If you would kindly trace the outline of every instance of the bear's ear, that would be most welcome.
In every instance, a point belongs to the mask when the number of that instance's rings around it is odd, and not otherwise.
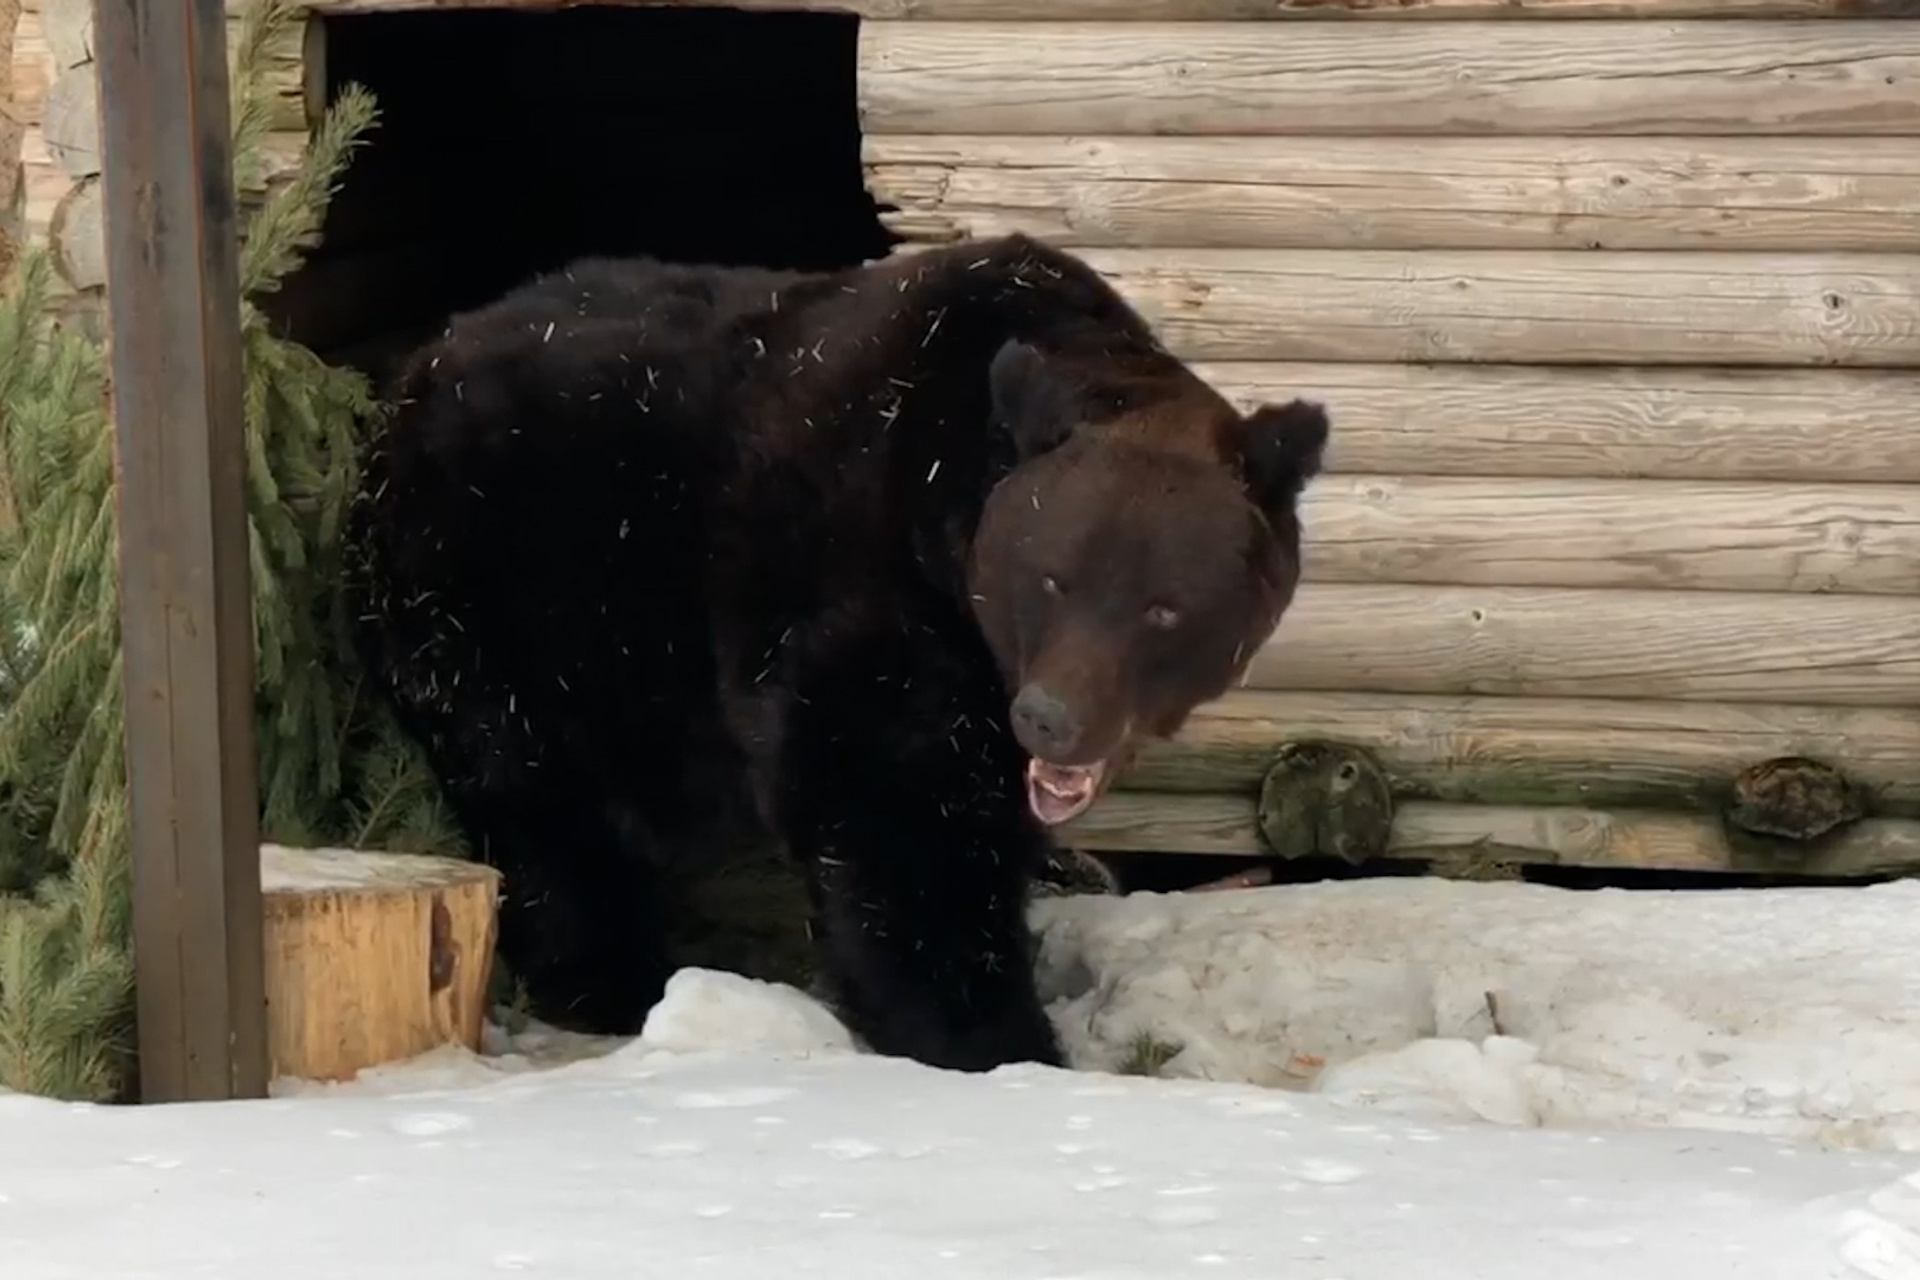
[[[1329,433],[1329,419],[1321,404],[1296,399],[1281,405],[1265,405],[1242,420],[1239,437],[1240,471],[1251,499],[1270,514],[1291,506],[1309,480],[1319,473]]]
[[[1010,435],[1023,462],[1056,447],[1071,435],[1079,415],[1079,396],[1072,380],[1032,346],[1010,339],[997,350],[989,369],[992,409],[995,419]]]

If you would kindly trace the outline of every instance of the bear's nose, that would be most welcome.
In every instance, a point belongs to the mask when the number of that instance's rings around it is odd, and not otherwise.
[[[1071,752],[1079,736],[1079,723],[1067,706],[1042,685],[1028,682],[1018,693],[1011,708],[1014,732],[1017,739],[1030,754],[1045,759],[1054,760]]]

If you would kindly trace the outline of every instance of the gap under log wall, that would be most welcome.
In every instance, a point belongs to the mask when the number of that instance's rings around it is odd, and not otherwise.
[[[1084,254],[1236,402],[1321,396],[1336,419],[1329,471],[1308,496],[1305,581],[1295,606],[1241,689],[1202,709],[1176,742],[1153,750],[1071,833],[1087,849],[1261,854],[1255,796],[1281,743],[1328,738],[1368,750],[1393,786],[1395,851],[1503,849],[1566,864],[1864,874],[1920,865],[1920,0],[849,0],[746,0],[741,9],[847,8],[863,14],[859,87],[869,185],[910,245],[1023,229]],[[68,286],[90,294],[102,286],[88,0],[24,0],[9,59],[19,155],[4,233],[51,241]],[[1753,845],[1719,814],[1740,770],[1791,755],[1836,765],[1857,785],[1867,815],[1806,846]],[[242,177],[257,192],[299,154],[319,78],[292,41],[275,55],[286,81],[265,172]],[[333,11],[448,7],[366,0]]]

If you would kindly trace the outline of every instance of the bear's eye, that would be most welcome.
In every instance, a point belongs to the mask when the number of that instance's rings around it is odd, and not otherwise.
[[[1041,584],[1044,591],[1050,595],[1059,596],[1064,594],[1064,588],[1058,578],[1053,575],[1049,574],[1042,577]]]
[[[1177,626],[1181,619],[1181,615],[1177,609],[1164,604],[1154,604],[1145,611],[1145,618],[1149,626],[1161,630],[1169,630]]]

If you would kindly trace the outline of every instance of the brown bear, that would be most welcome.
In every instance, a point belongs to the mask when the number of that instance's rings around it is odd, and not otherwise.
[[[658,927],[664,865],[744,816],[797,857],[809,884],[812,935],[827,999],[871,1050],[962,1070],[1063,1059],[1032,974],[1027,889],[1056,825],[1084,812],[1142,741],[1173,734],[1195,706],[1228,690],[1278,623],[1298,580],[1297,496],[1320,466],[1329,426],[1321,406],[1296,400],[1243,416],[1160,344],[1143,319],[1084,261],[1022,236],[1008,235],[821,274],[594,259],[544,277],[454,321],[403,369],[390,420],[369,451],[349,530],[360,653],[407,730],[423,744],[463,829],[506,879],[500,952],[540,1015],[564,1026],[612,1034],[637,1031],[674,967]]]

